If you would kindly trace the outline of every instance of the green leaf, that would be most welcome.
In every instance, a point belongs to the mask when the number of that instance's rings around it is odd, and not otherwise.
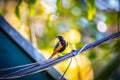
[[[22,0],[18,0],[18,5],[16,6],[19,6],[21,4]]]
[[[28,0],[29,10],[30,17],[31,15],[32,17],[35,13],[35,11],[34,6],[37,1],[38,0]]]
[[[18,6],[17,5],[15,12],[17,17],[20,19],[21,15],[20,17],[20,11]]]
[[[57,12],[61,14],[62,10],[62,1],[61,0],[57,0],[56,4],[57,6]]]
[[[28,2],[30,5],[34,5],[37,1],[38,0],[28,0]]]
[[[95,51],[91,50],[88,56],[90,60],[91,59],[92,60],[96,58],[97,56]]]
[[[87,0],[88,10],[88,19],[91,20],[92,20],[92,19],[94,16],[96,12],[96,9],[95,0]]]
[[[23,0],[18,0],[18,4],[17,4],[15,12],[17,17],[20,19],[21,15],[20,17],[20,12],[19,7],[22,1]]]

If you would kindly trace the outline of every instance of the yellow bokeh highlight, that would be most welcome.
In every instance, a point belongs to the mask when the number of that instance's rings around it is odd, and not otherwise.
[[[65,37],[68,42],[72,44],[76,44],[76,43],[80,42],[81,38],[81,34],[79,33],[80,32],[74,29],[70,29],[69,31],[64,34]]]
[[[66,79],[69,80],[94,80],[94,76],[93,69],[92,69],[90,60],[84,55],[82,54],[78,55],[76,57],[72,58],[72,61],[70,66],[65,75]],[[70,59],[65,61],[64,61],[60,63],[55,66],[61,73],[62,71],[62,75],[63,74],[67,67],[70,61]]]

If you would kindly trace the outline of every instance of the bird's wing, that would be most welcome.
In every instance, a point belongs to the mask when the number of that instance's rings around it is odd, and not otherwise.
[[[54,50],[52,54],[48,59],[50,59],[61,50],[62,46],[63,47],[59,41],[55,46]]]
[[[54,52],[55,50],[55,49],[62,43],[58,42],[57,43],[54,48]]]
[[[54,52],[59,52],[62,47],[63,47],[61,43],[59,42],[55,45]]]

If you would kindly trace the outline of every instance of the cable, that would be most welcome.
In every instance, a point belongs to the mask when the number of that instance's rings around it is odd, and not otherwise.
[[[62,76],[61,76],[59,80],[62,80],[64,76],[69,68],[72,61],[72,58],[69,59],[71,59],[65,71]]]
[[[36,66],[26,70],[26,69],[13,74],[5,76],[5,77],[0,76],[0,79],[11,79],[20,77],[32,74],[43,71],[44,70],[45,70],[50,67],[60,62],[72,57],[77,55],[79,53],[83,51],[85,51],[97,46],[101,44],[102,44],[102,43],[117,37],[120,36],[120,32],[119,32],[112,34],[108,36],[94,42],[87,44],[81,48],[76,50],[73,50],[67,54],[58,58],[56,58],[52,60],[42,64],[38,66]]]
[[[72,57],[70,61],[70,62],[66,69],[64,73],[59,80],[63,80],[62,79],[66,73],[72,61]],[[77,54],[81,53],[88,44],[85,45],[79,50]]]
[[[12,67],[0,69],[0,72],[6,71],[14,69],[21,68],[25,67],[38,65],[43,64],[49,61],[47,60],[43,61],[41,61],[33,63],[23,65]],[[50,61],[53,59],[49,60]]]

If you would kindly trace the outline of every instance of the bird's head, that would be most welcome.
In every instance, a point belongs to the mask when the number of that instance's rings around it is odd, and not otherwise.
[[[63,36],[55,36],[60,40],[64,40]]]

